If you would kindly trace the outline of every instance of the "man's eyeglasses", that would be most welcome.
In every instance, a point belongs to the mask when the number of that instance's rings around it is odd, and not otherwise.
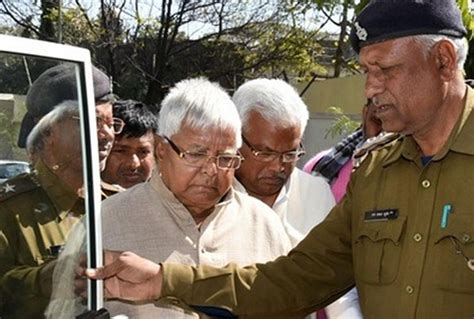
[[[125,125],[125,123],[122,119],[113,117],[111,122],[107,123],[104,119],[100,117],[96,117],[97,129],[98,131],[105,126],[109,129],[116,135],[117,135],[121,133]],[[71,117],[76,120],[80,120],[80,118],[76,116]]]
[[[215,162],[218,169],[226,170],[231,169],[238,169],[244,159],[240,154],[220,154],[216,156],[211,156],[206,153],[201,152],[185,151],[181,150],[178,146],[167,137],[163,137],[168,143],[177,155],[182,159],[190,166],[197,167],[201,168],[207,165],[211,159]]]
[[[121,133],[125,125],[124,121],[122,119],[113,117],[111,122],[106,122],[106,120],[100,117],[96,118],[97,123],[97,127],[99,131],[104,125],[108,127],[107,128],[112,130],[115,135],[117,135]]]
[[[264,162],[271,162],[277,159],[281,158],[282,162],[287,163],[291,163],[295,162],[302,157],[305,153],[304,147],[302,143],[299,144],[299,148],[297,150],[293,151],[284,152],[284,153],[272,151],[265,151],[257,150],[253,145],[249,143],[247,139],[242,135],[243,142],[249,147],[254,157],[257,161]]]

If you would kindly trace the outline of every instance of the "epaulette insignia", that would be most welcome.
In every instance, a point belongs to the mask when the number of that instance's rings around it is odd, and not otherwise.
[[[354,164],[353,162],[355,168],[359,167],[360,165],[367,156],[371,152],[375,150],[381,149],[388,145],[392,142],[396,140],[402,136],[397,133],[386,133],[384,132],[374,137],[367,139],[362,146],[357,149],[354,153],[353,158]]]
[[[101,181],[101,191],[103,199],[104,199],[113,195],[117,193],[125,191],[125,189],[119,185],[111,184]]]
[[[8,199],[15,196],[32,190],[39,187],[39,183],[28,174],[22,174],[1,184],[0,185],[0,202]]]

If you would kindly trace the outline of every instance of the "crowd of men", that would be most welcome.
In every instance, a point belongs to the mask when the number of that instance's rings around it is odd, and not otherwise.
[[[357,16],[350,39],[366,77],[363,127],[347,139],[308,163],[304,172],[295,166],[305,151],[302,138],[309,118],[308,108],[291,85],[278,79],[255,79],[242,84],[231,97],[222,87],[204,78],[186,79],[175,84],[163,100],[158,114],[154,108],[134,100],[118,100],[112,93],[109,77],[95,67],[93,71],[102,194],[102,223],[105,267],[86,270],[82,258],[85,248],[84,202],[76,76],[74,68],[65,63],[47,70],[34,82],[27,95],[27,109],[18,143],[25,148],[35,170],[5,182],[0,193],[0,318],[74,318],[87,310],[84,304],[86,275],[91,280],[104,279],[106,306],[111,315],[125,314],[130,318],[304,318],[471,318],[474,314],[474,221],[468,192],[474,180],[473,123],[474,92],[465,84],[462,69],[467,53],[466,32],[454,0],[374,0]]]

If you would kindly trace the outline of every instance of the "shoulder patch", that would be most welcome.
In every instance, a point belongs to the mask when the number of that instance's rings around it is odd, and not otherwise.
[[[22,174],[1,184],[0,185],[0,202],[4,201],[10,198],[15,196],[32,190],[40,187],[39,182],[30,174]]]
[[[360,165],[370,152],[378,150],[383,148],[389,145],[394,141],[400,138],[402,136],[397,133],[382,133],[377,136],[369,139],[360,147],[355,151],[353,156],[354,164],[355,169],[360,166]]]
[[[118,185],[110,184],[103,181],[101,181],[101,190],[103,199],[104,199],[113,195],[117,193],[125,191],[125,189]]]

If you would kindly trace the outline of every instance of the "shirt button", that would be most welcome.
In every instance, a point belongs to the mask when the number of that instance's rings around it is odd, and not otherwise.
[[[463,234],[462,239],[462,241],[467,243],[468,242],[470,241],[471,237],[469,234]]]
[[[408,294],[412,294],[414,292],[414,288],[412,286],[408,286],[406,287],[406,291]]]
[[[425,188],[429,188],[431,184],[429,180],[423,180],[422,183],[422,187]]]
[[[422,239],[422,235],[420,233],[416,233],[413,237],[413,238],[416,242],[420,242]]]

